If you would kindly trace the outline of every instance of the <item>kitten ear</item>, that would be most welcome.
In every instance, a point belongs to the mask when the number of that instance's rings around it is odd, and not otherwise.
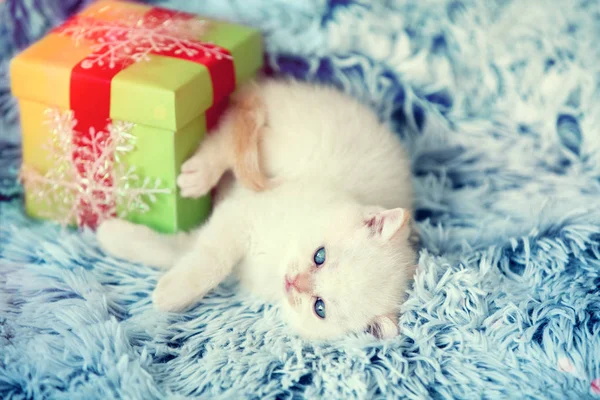
[[[399,328],[397,318],[395,315],[390,314],[376,317],[369,325],[367,331],[374,336],[379,339],[389,339],[394,337],[399,334]]]
[[[370,229],[372,236],[377,236],[386,241],[390,239],[407,224],[410,218],[410,213],[406,210],[402,208],[396,208],[394,209],[386,210],[375,213],[368,214],[364,224]]]

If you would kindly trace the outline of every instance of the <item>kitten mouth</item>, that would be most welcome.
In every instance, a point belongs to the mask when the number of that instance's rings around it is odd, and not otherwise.
[[[299,305],[299,300],[297,296],[293,295],[293,293],[288,293],[286,297],[288,302],[292,308],[296,309]]]
[[[296,286],[296,279],[290,280],[287,274],[284,277],[284,283],[283,287],[286,299],[292,308],[297,309],[300,305],[301,300],[296,293],[298,290]]]

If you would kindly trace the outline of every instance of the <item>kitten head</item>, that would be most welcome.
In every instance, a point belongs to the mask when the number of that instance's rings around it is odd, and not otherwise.
[[[314,222],[292,251],[284,266],[284,277],[281,283],[283,297],[282,302],[283,315],[302,337],[313,339],[330,339],[352,332],[369,331],[379,338],[389,338],[398,334],[398,310],[404,298],[407,285],[414,272],[416,255],[408,240],[410,232],[408,211],[400,208],[388,210],[374,207],[337,207],[315,217]]]

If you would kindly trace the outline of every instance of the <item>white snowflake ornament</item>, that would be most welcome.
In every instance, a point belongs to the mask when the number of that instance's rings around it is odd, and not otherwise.
[[[197,40],[208,30],[210,24],[208,21],[187,17],[182,13],[164,16],[123,14],[111,21],[82,16],[75,17],[58,29],[59,33],[72,37],[76,44],[83,42],[91,42],[92,53],[81,64],[82,68],[87,69],[106,66],[112,69],[121,64],[128,64],[148,60],[150,54],[172,54],[176,56],[194,57],[200,55],[217,59],[233,59],[230,55],[214,44]]]
[[[56,109],[48,109],[46,113],[46,123],[51,131],[51,138],[45,149],[53,166],[44,174],[26,164],[23,165],[20,176],[28,196],[35,202],[45,206],[40,216],[57,221],[64,226],[75,223],[79,226],[95,227],[103,221],[114,216],[125,218],[132,212],[143,213],[150,210],[150,204],[156,202],[158,195],[171,193],[170,189],[162,188],[160,179],[142,178],[138,175],[135,167],[126,165],[122,157],[135,149],[135,137],[130,133],[134,125],[126,122],[114,121],[108,125],[104,131],[96,131],[91,127],[88,136],[78,135],[75,130],[77,122],[72,111],[62,112]]]

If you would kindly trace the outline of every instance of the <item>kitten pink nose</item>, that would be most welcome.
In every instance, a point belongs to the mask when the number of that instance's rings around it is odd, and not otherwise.
[[[285,280],[286,291],[290,292],[292,286],[296,291],[300,293],[304,293],[309,292],[312,288],[312,282],[309,273],[304,273],[296,275],[291,281],[286,275]]]
[[[285,277],[285,288],[286,292],[289,292],[291,288],[294,283],[294,281],[290,281],[287,275]]]

